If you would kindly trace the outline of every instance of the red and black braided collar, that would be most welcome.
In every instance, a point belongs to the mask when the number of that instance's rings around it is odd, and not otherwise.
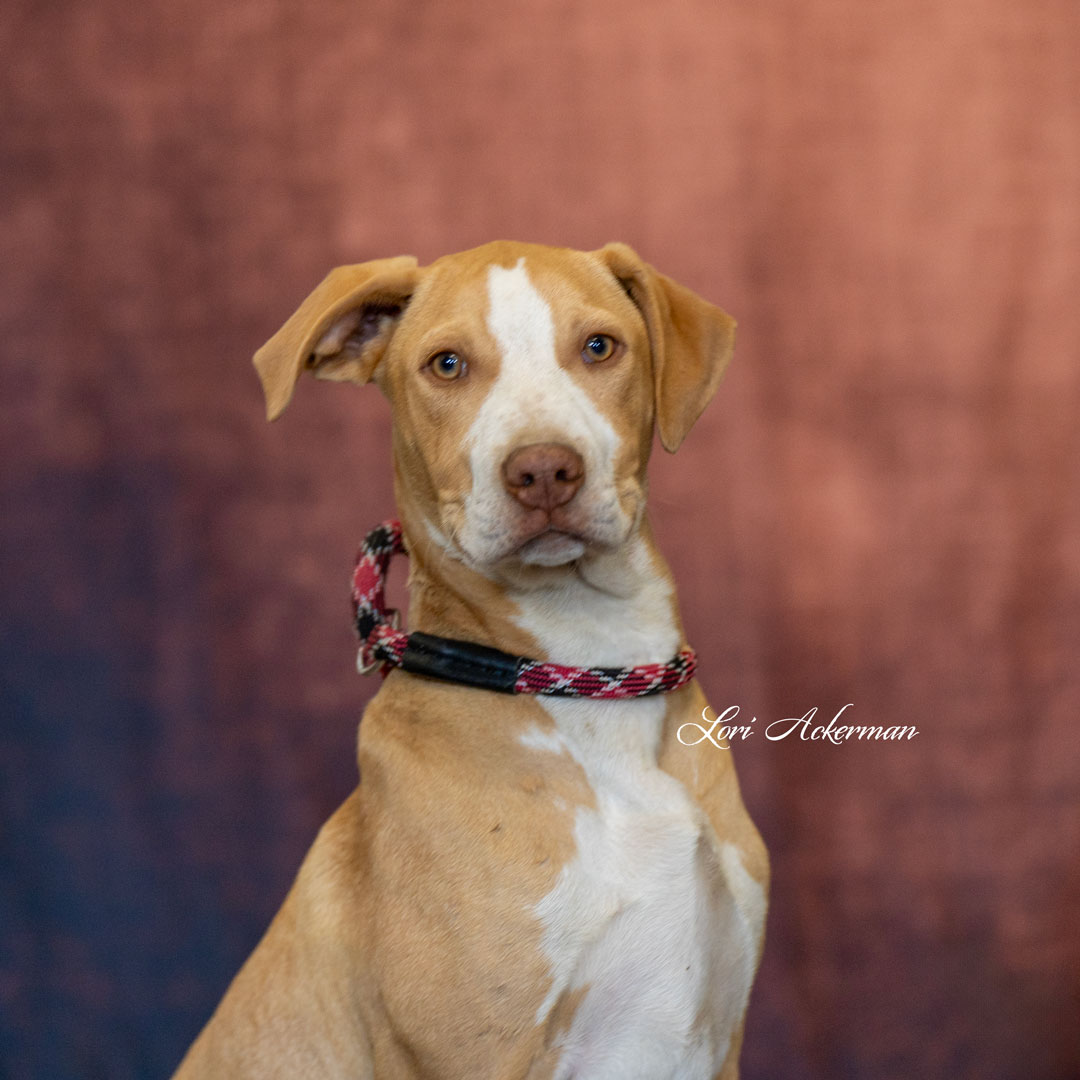
[[[497,649],[420,632],[406,633],[398,628],[397,613],[386,610],[384,591],[387,568],[392,555],[404,552],[400,522],[387,521],[368,534],[359,551],[351,587],[356,627],[360,642],[358,668],[364,675],[381,666],[385,672],[395,665],[413,673],[480,688],[507,693],[612,699],[641,697],[676,690],[691,680],[696,666],[696,653],[687,647],[669,661],[628,668],[594,668],[562,665],[516,656]]]

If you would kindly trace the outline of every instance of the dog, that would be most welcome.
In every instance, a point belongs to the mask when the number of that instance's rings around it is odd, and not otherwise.
[[[688,1080],[736,1077],[747,1001],[761,954],[768,884],[768,854],[742,803],[730,754],[678,737],[683,724],[700,721],[707,703],[694,680],[664,694],[613,700],[502,693],[394,668],[370,703],[358,731],[359,786],[320,831],[283,906],[175,1074],[178,1079],[237,1078]],[[283,412],[301,375],[379,386],[392,405],[395,492],[409,564],[410,626],[429,635],[563,664],[621,668],[667,662],[685,643],[670,572],[655,544],[645,512],[646,469],[654,434],[674,453],[712,396],[733,350],[734,320],[653,268],[622,243],[589,252],[498,241],[421,266],[411,256],[372,261],[333,270],[255,357],[271,421]]]

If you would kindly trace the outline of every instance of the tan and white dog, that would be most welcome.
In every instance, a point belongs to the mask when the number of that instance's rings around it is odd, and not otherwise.
[[[706,701],[695,681],[670,694],[620,701],[509,696],[393,671],[370,703],[359,730],[360,786],[321,830],[285,903],[176,1074],[183,1078],[555,1078],[559,1080],[689,1080],[736,1077],[745,1008],[762,947],[768,872],[766,851],[742,804],[730,753],[684,745],[675,735],[682,723],[699,722]],[[669,660],[684,642],[671,575],[653,542],[645,511],[646,471],[654,425],[666,450],[675,451],[712,395],[731,354],[735,324],[725,313],[649,267],[621,243],[591,253],[499,242],[421,266],[407,256],[339,268],[330,274],[255,358],[271,420],[283,411],[301,374],[378,385],[391,402],[396,493],[410,564],[410,628],[563,663],[618,667]]]

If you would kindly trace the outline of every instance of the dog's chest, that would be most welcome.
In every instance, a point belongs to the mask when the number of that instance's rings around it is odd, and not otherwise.
[[[563,1034],[558,1077],[621,1078],[712,1077],[727,1050],[727,1034],[722,1029],[726,990],[718,941],[732,953],[741,950],[743,935],[726,885],[721,853],[710,825],[680,783],[655,765],[655,743],[665,706],[662,698],[623,703],[553,702],[548,707],[556,721],[555,730],[533,736],[538,751],[569,753],[584,769],[595,802],[576,809],[573,821],[575,856],[563,867],[553,889],[535,906],[552,981],[535,1019],[542,1024],[564,995],[582,994],[568,1031]]]
[[[534,1018],[539,1025],[563,1013],[558,1006],[574,1001],[569,1027],[554,1036],[561,1048],[556,1080],[578,1077],[593,1080],[707,1080],[719,1070],[748,993],[754,966],[754,936],[735,898],[744,871],[733,846],[720,844],[709,821],[681,783],[657,765],[667,700],[660,696],[626,701],[539,699],[552,721],[527,733],[522,741],[537,754],[569,755],[583,772],[592,798],[573,812],[574,853],[535,908],[551,982]],[[549,655],[577,663],[617,666],[629,656],[638,661],[668,659],[679,646],[667,584],[651,576],[642,550],[634,553],[640,586],[624,600],[587,591],[550,597],[524,608],[521,623],[537,637]]]

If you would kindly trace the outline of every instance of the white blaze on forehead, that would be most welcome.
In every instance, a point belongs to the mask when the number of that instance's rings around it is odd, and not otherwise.
[[[550,374],[553,367],[557,368],[554,322],[550,306],[532,284],[521,258],[513,268],[490,266],[488,278],[489,310],[487,318],[488,327],[498,344],[502,355],[504,373],[510,365],[520,372],[531,369]]]
[[[502,462],[513,449],[536,442],[555,442],[569,446],[583,457],[586,480],[576,499],[579,508],[609,522],[613,533],[629,524],[619,509],[615,493],[614,462],[619,440],[616,431],[582,386],[559,364],[556,322],[558,314],[531,281],[522,257],[513,268],[489,267],[487,326],[499,349],[499,373],[467,432],[473,486],[465,501],[465,524],[460,538],[467,551],[480,560],[498,546],[507,528],[507,496],[502,483]]]
[[[518,446],[522,433],[529,432],[550,441],[564,441],[582,454],[587,466],[605,465],[610,473],[617,437],[614,429],[582,387],[559,364],[556,341],[555,312],[530,280],[522,257],[512,269],[491,266],[488,279],[489,309],[486,321],[500,351],[499,377],[474,421],[468,436],[473,447],[474,479],[479,456],[497,446]]]

